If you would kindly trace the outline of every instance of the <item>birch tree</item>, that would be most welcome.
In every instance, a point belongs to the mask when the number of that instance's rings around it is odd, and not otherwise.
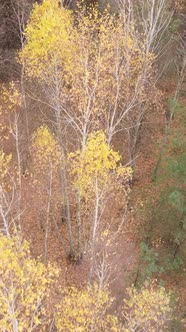
[[[154,282],[144,284],[139,291],[136,288],[132,287],[127,290],[127,296],[124,300],[123,315],[126,320],[124,331],[130,331],[136,332],[140,330],[145,332],[148,331],[156,332],[160,331],[165,328],[167,328],[169,323],[172,318],[171,297],[171,293],[166,291],[165,287],[158,287],[155,282]]]
[[[50,288],[58,274],[57,270],[51,266],[45,268],[43,264],[31,258],[29,250],[28,243],[24,241],[20,244],[20,240],[16,237],[8,238],[1,235],[0,238],[0,330],[3,332],[21,332],[25,331],[32,332],[37,328],[41,331],[45,331],[47,319],[45,315],[44,304],[45,303],[44,298],[46,299],[50,292]]]
[[[64,289],[62,302],[57,306],[55,317],[55,322],[58,332],[66,332],[81,331],[90,332],[88,331],[97,332],[102,331],[119,332],[119,325],[117,317],[113,315],[107,314],[107,310],[111,305],[112,299],[106,289],[100,290],[96,284],[91,287],[87,287],[82,290],[80,290],[74,287]]]
[[[12,159],[11,153],[10,155],[6,155],[3,150],[0,150],[0,214],[1,226],[0,231],[9,237],[11,232],[11,229],[15,226],[14,221],[14,220],[11,216],[12,208],[14,203],[14,188],[10,182],[10,178],[9,176],[11,157]],[[8,194],[10,190],[11,194]]]
[[[104,210],[107,205],[108,199],[110,195],[116,195],[117,191],[121,190],[120,182],[120,178],[128,180],[132,173],[131,167],[123,167],[120,162],[121,157],[106,143],[106,137],[104,133],[100,131],[90,134],[86,143],[85,149],[69,154],[71,169],[71,174],[73,178],[74,187],[78,192],[81,198],[88,202],[89,206],[88,213],[91,218],[89,229],[90,229],[90,235],[89,239],[90,243],[90,279],[92,278],[96,248],[96,242],[98,231],[100,228]],[[82,220],[78,220],[78,228],[79,238],[82,231]],[[127,192],[125,192],[124,201],[126,198]],[[85,222],[88,222],[87,217]],[[81,210],[80,215],[81,217]]]
[[[20,144],[22,135],[20,131],[19,121],[20,117],[20,111],[22,104],[22,97],[18,87],[20,82],[15,82],[11,81],[8,86],[9,87],[2,86],[2,91],[1,98],[3,105],[3,109],[4,115],[8,115],[8,120],[6,124],[5,123],[5,128],[7,132],[7,138],[12,137],[15,144],[16,158],[15,174],[12,176],[14,183],[15,192],[16,196],[15,199],[17,207],[17,215],[19,227],[21,227],[21,223],[22,195],[22,157]]]
[[[34,133],[32,137],[32,144],[31,148],[33,164],[33,171],[34,185],[36,185],[37,189],[39,205],[39,215],[41,219],[40,222],[41,227],[44,233],[44,242],[43,261],[45,265],[47,262],[48,240],[52,214],[52,206],[56,196],[54,182],[58,177],[59,161],[61,157],[60,154],[60,149],[56,141],[54,135],[50,131],[47,126],[41,126]]]
[[[25,33],[27,40],[24,48],[21,53],[21,62],[25,61],[26,65],[25,69],[26,71],[27,77],[38,79],[47,95],[47,104],[49,104],[55,115],[55,125],[57,141],[61,148],[61,154],[65,161],[65,150],[63,142],[63,132],[61,124],[62,108],[61,103],[59,102],[62,97],[63,89],[65,82],[66,72],[71,64],[71,56],[73,44],[70,43],[70,37],[72,30],[72,20],[70,12],[64,8],[60,8],[57,1],[44,0],[41,5],[37,4],[34,5],[30,18],[30,24],[28,24]],[[65,210],[65,219],[67,223],[70,249],[69,256],[73,256],[73,250],[71,230],[71,221],[69,195],[67,189],[67,175],[65,165],[60,159],[61,164],[60,169],[61,192],[63,209]]]

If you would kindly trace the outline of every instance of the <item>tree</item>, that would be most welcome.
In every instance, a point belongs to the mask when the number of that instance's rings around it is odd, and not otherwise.
[[[161,331],[162,329],[167,327],[167,323],[171,320],[172,316],[171,300],[171,296],[170,292],[166,292],[165,288],[159,287],[154,283],[149,283],[151,284],[146,284],[139,290],[133,287],[128,289],[127,294],[129,298],[124,300],[123,315],[126,319],[126,323],[124,331],[136,332],[140,330],[144,332],[150,331],[155,332]]]
[[[30,20],[25,32],[27,42],[21,52],[21,60],[25,65],[25,70],[28,77],[37,78],[47,95],[47,100],[55,114],[55,125],[57,141],[61,148],[61,154],[65,161],[65,151],[62,138],[63,138],[62,134],[63,132],[61,124],[62,107],[59,102],[63,92],[63,87],[65,83],[66,72],[71,64],[71,54],[73,50],[74,44],[69,42],[72,34],[72,18],[69,10],[59,7],[59,1],[44,0],[42,4],[35,4],[31,13]],[[73,257],[72,229],[71,222],[69,197],[67,189],[67,176],[64,162],[60,159],[61,164],[60,166],[61,198],[65,213],[65,219],[68,227],[69,249],[69,257]]]
[[[27,241],[20,243],[20,239],[15,236],[8,238],[1,235],[0,238],[0,330],[3,332],[22,332],[26,331],[30,332],[35,330],[38,326],[40,331],[45,331],[46,324],[48,319],[44,306],[44,298],[46,302],[49,295],[51,287],[58,273],[56,268],[49,265],[47,268],[41,263],[31,257]]]
[[[0,105],[0,123],[1,121],[0,130],[0,141],[3,146],[10,137],[12,135],[15,140],[16,155],[17,159],[17,164],[13,172],[13,161],[12,154],[7,155],[1,148],[0,152],[0,213],[2,224],[1,231],[10,237],[10,232],[13,227],[18,230],[21,226],[20,222],[21,208],[21,162],[19,144],[18,118],[17,113],[17,108],[20,104],[20,95],[13,82],[10,82],[9,86],[1,85]]]
[[[18,92],[15,88],[15,84],[11,82],[7,89],[3,84],[2,87],[2,92],[0,96],[0,140],[2,146],[6,144],[5,142],[9,139],[11,134],[15,140],[16,144],[17,160],[17,164],[14,169],[12,154],[6,154],[3,149],[0,149],[0,209],[1,227],[1,231],[9,237],[12,228],[19,230],[21,226],[20,222],[21,206],[21,169],[19,144],[19,140],[17,119],[17,112],[16,114],[17,105],[20,101],[20,97]]]
[[[17,164],[15,168],[15,174],[13,175],[14,179],[14,186],[16,190],[17,200],[17,215],[19,227],[21,227],[21,213],[22,179],[22,167],[23,165],[21,151],[20,147],[21,135],[19,126],[20,112],[19,113],[22,103],[22,96],[19,90],[18,85],[19,87],[19,82],[15,82],[11,81],[7,87],[3,84],[2,89],[1,99],[3,103],[3,109],[4,113],[3,115],[7,114],[9,119],[9,123],[5,125],[7,132],[8,130],[7,137],[12,136],[15,142],[16,155],[17,159]]]
[[[47,244],[49,233],[49,227],[52,211],[52,201],[54,201],[54,181],[58,174],[59,164],[61,157],[60,152],[60,148],[55,139],[54,135],[52,134],[47,126],[41,126],[34,133],[32,137],[32,145],[31,147],[33,163],[33,170],[34,182],[37,186],[39,197],[40,204],[42,200],[42,209],[39,203],[39,213],[41,216],[41,210],[44,214],[44,220],[39,221],[42,226],[44,233],[44,251],[43,258],[45,265],[47,261]]]
[[[25,31],[26,24],[28,20],[31,9],[32,6],[34,1],[32,0],[31,1],[27,0],[11,0],[10,8],[13,12],[13,14],[11,20],[15,26],[14,28],[17,34],[22,51],[23,50],[25,42],[24,29]],[[23,110],[22,118],[23,122],[24,120],[24,125],[23,127],[25,131],[26,141],[26,142],[28,146],[29,137],[29,133],[28,112],[28,99],[26,93],[26,81],[25,70],[25,66],[24,59],[22,62],[20,74],[20,86],[22,101],[22,112]]]
[[[0,150],[0,216],[2,224],[1,228],[1,232],[5,233],[7,235],[5,236],[10,236],[10,230],[13,225],[13,220],[10,216],[11,208],[13,204],[14,195],[13,191],[11,199],[9,199],[9,195],[7,194],[10,189],[9,173],[10,167],[10,162],[12,157],[11,153],[10,155],[6,155],[3,151],[4,150]]]
[[[97,129],[103,130],[106,132],[108,143],[110,144],[114,135],[120,131],[126,132],[128,127],[138,125],[137,115],[140,113],[138,107],[143,102],[146,97],[146,93],[143,82],[144,60],[146,63],[146,71],[149,72],[150,67],[150,55],[144,56],[143,43],[137,42],[134,30],[134,26],[132,21],[130,26],[126,27],[122,15],[117,18],[111,15],[106,11],[99,15],[99,11],[95,8],[85,16],[78,14],[77,39],[76,45],[77,49],[73,61],[76,65],[71,75],[71,80],[70,99],[72,104],[69,108],[70,113],[76,121],[76,131],[78,130],[81,136],[82,147],[89,133]],[[73,116],[75,112],[76,118]]]
[[[115,332],[119,331],[119,326],[117,318],[113,316],[106,313],[107,309],[111,306],[112,300],[108,293],[105,289],[101,291],[99,290],[97,285],[93,285],[92,287],[87,287],[83,290],[79,290],[74,287],[68,288],[63,291],[63,299],[61,303],[57,306],[57,311],[55,315],[55,322],[58,332],[71,332],[75,331],[90,332],[88,331],[97,332],[103,331]]]
[[[130,0],[118,0],[119,6],[121,11],[126,15],[129,20],[133,17],[138,30],[142,32],[144,40],[145,52],[151,52],[157,56],[155,57],[161,57],[170,40],[169,32],[169,28],[174,12],[173,6],[171,6],[167,0],[148,0],[138,1],[138,0],[134,2]]]
[[[55,70],[59,73],[65,68],[67,71],[71,61],[70,33],[72,29],[72,19],[70,11],[63,8],[59,8],[58,1],[45,0],[40,4],[35,4],[30,15],[29,23],[26,28],[24,33],[27,41],[20,55],[22,60],[25,59],[27,65],[26,70],[28,76],[32,77],[41,78],[41,80],[47,80],[52,83]]]
[[[120,179],[126,179],[126,181],[131,177],[132,171],[131,167],[124,167],[119,164],[121,159],[120,155],[109,146],[106,141],[106,135],[101,131],[91,133],[88,137],[84,150],[80,150],[73,153],[69,154],[71,173],[73,177],[74,188],[76,189],[80,197],[84,199],[90,206],[88,212],[92,219],[90,223],[90,234],[91,258],[90,279],[91,279],[93,270],[95,255],[95,247],[98,229],[100,226],[106,204],[111,195],[117,197],[117,192],[122,190]],[[80,240],[81,228],[81,218],[78,222],[78,237]],[[126,190],[124,194],[125,199],[127,195],[127,191]],[[79,216],[81,216],[81,211],[79,211]]]

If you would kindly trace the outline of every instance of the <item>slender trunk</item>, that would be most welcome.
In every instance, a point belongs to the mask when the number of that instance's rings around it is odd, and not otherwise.
[[[13,332],[18,332],[18,322],[16,318],[12,318],[12,324]]]
[[[3,211],[3,209],[0,201],[0,215],[2,219],[3,224],[5,233],[7,237],[10,237],[9,226],[5,215]],[[0,187],[0,191],[2,190]]]
[[[62,202],[65,209],[65,218],[67,226],[68,231],[69,257],[71,259],[74,255],[73,241],[72,230],[71,220],[70,205],[67,186],[67,176],[65,160],[65,152],[63,146],[62,138],[61,117],[62,110],[61,107],[61,85],[59,77],[58,66],[57,59],[56,61],[55,70],[53,82],[54,86],[52,89],[52,102],[55,109],[56,134],[58,143],[61,148],[61,154],[59,162],[59,174],[60,178],[61,194],[63,202]]]
[[[65,255],[66,257],[67,255],[66,248],[62,237],[60,233],[60,230],[59,229],[55,218],[54,215],[52,217],[56,230],[58,238],[58,239],[60,243],[63,247]]]
[[[23,106],[25,116],[25,120],[26,134],[27,138],[26,140],[28,145],[29,139],[29,131],[28,116],[27,103],[25,89],[25,82],[24,75],[25,69],[24,60],[22,63],[21,73],[21,77],[20,81],[21,85],[21,94],[22,98]],[[23,46],[22,47],[23,49]]]
[[[17,18],[17,20],[19,31],[19,35],[21,46],[21,50],[23,51],[25,43],[25,38],[24,34],[26,21],[28,17],[27,16],[26,11],[27,13],[27,5],[28,7],[30,6],[27,1],[19,4],[20,0],[17,0],[17,9],[16,6],[16,2],[15,4],[15,8],[12,3],[12,5]],[[25,60],[22,61],[20,80],[21,86],[21,94],[23,103],[23,107],[25,116],[26,131],[27,139],[27,144],[29,140],[29,134],[28,117],[27,106],[25,88]],[[32,7],[28,8],[31,9],[31,8]]]
[[[50,172],[49,189],[48,199],[47,210],[46,221],[45,230],[44,247],[44,254],[43,261],[46,266],[47,261],[47,257],[48,243],[49,226],[50,212],[51,208],[52,192],[52,185],[53,173],[53,169],[51,164],[50,167]]]
[[[18,175],[18,195],[17,206],[17,210],[18,228],[20,232],[21,230],[21,197],[22,187],[21,170],[21,159],[19,145],[19,137],[18,120],[18,116],[16,113],[15,118],[15,132],[16,150],[17,157]]]
[[[60,158],[60,173],[61,191],[64,202],[63,202],[65,209],[66,214],[65,218],[67,225],[68,232],[69,252],[69,258],[72,258],[74,255],[73,241],[72,230],[71,221],[70,206],[67,188],[67,177],[66,172],[65,157],[65,153],[63,147],[61,143],[61,134],[62,130],[61,126],[60,109],[61,108],[57,107],[56,112],[57,135],[58,143],[60,144],[62,155]]]
[[[159,153],[158,159],[153,172],[152,177],[152,181],[156,181],[158,173],[159,168],[162,160],[163,154],[164,156],[165,147],[166,147],[169,134],[170,124],[166,125],[165,132],[163,137],[162,142]]]
[[[81,247],[81,198],[79,192],[77,195],[77,246],[78,260],[80,261],[82,256]]]
[[[18,332],[19,330],[18,321],[16,317],[15,308],[15,301],[14,294],[11,294],[12,299],[11,297],[10,301],[8,298],[7,300],[8,308],[8,312],[11,318],[12,331],[14,332]],[[13,290],[14,288],[12,277],[12,272],[10,275],[11,281],[10,279],[10,284]]]
[[[91,245],[90,265],[89,280],[90,283],[92,278],[94,265],[95,249],[95,244],[97,232],[98,223],[99,219],[99,207],[100,199],[98,189],[98,185],[97,180],[96,178],[95,189],[96,189],[95,192],[96,197],[95,198],[95,206],[93,222],[92,228]]]

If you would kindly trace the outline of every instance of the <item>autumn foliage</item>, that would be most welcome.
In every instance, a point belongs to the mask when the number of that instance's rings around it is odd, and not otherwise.
[[[47,319],[43,305],[48,297],[51,287],[58,273],[57,269],[51,266],[45,268],[43,264],[38,261],[33,259],[30,254],[28,243],[24,241],[21,243],[19,238],[15,236],[11,238],[8,238],[1,235],[0,238],[0,311],[1,315],[0,320],[0,330],[2,331],[15,332],[32,331],[38,326],[42,332],[44,330]]]
[[[19,79],[0,85],[0,195],[0,332],[158,332],[168,330],[173,316],[172,293],[153,279],[158,269],[153,269],[159,257],[154,250],[149,233],[155,233],[152,225],[150,232],[145,234],[148,243],[143,267],[139,259],[139,247],[136,238],[141,238],[141,221],[144,207],[143,190],[154,199],[153,186],[148,178],[149,189],[137,182],[136,189],[141,194],[135,192],[136,169],[139,174],[146,171],[146,164],[154,163],[154,150],[147,151],[147,155],[142,156],[143,145],[150,136],[155,141],[156,135],[146,126],[152,126],[152,121],[160,115],[160,123],[163,117],[161,95],[156,83],[162,74],[158,69],[169,41],[169,26],[173,16],[172,6],[166,0],[116,1],[115,12],[101,2],[97,5],[88,5],[81,0],[70,10],[71,1],[46,0],[35,1],[25,26],[26,1],[12,0],[11,5],[19,24],[21,43],[21,48],[16,54]],[[185,238],[182,233],[185,228],[184,192],[175,189],[168,197],[170,205],[180,214],[179,233],[175,234],[176,249],[173,260]],[[149,279],[144,267],[144,281],[137,287],[139,275],[146,263],[153,267]],[[170,122],[166,117],[164,147],[169,139]],[[134,264],[139,260],[135,285],[131,285],[134,272]],[[175,14],[183,7],[183,1],[175,1]],[[123,275],[127,275],[129,280],[120,282]],[[118,298],[113,298],[111,289],[118,294]],[[178,71],[183,75],[184,64]],[[162,162],[163,147],[158,164]],[[142,159],[140,167],[134,164]],[[50,263],[56,259],[57,265]],[[173,171],[176,175],[175,162]],[[117,256],[119,247],[122,251]],[[135,210],[140,205],[141,210]]]
[[[92,195],[96,190],[101,191],[106,191],[111,190],[112,183],[115,182],[121,177],[128,179],[132,176],[132,169],[129,167],[123,167],[121,164],[121,157],[118,152],[114,151],[106,142],[106,136],[103,132],[99,131],[98,132],[94,132],[89,135],[87,140],[86,145],[82,151],[78,151],[74,153],[69,153],[69,158],[71,173],[74,179],[74,186],[85,199],[90,195]],[[115,181],[113,180],[115,176]]]
[[[137,331],[140,329],[143,331],[153,331],[151,332],[159,331],[167,326],[172,317],[171,298],[171,293],[166,292],[165,288],[157,286],[155,282],[149,283],[144,284],[139,291],[136,288],[132,287],[127,291],[128,298],[124,299],[124,308],[123,315],[127,321],[126,326],[126,331]]]
[[[64,298],[57,308],[57,312],[55,316],[56,325],[59,332],[87,331],[96,331],[94,332],[105,331],[115,332],[119,331],[117,328],[119,325],[116,317],[106,313],[107,309],[111,306],[112,300],[106,290],[99,290],[96,284],[83,290],[79,290],[73,287],[65,289],[63,293]]]
[[[170,319],[172,310],[170,303],[171,295],[166,292],[164,288],[158,287],[153,284],[149,285],[145,285],[139,290],[132,288],[128,289],[128,297],[124,301],[123,313],[125,320],[125,325],[121,324],[116,316],[107,313],[113,301],[107,289],[99,289],[98,285],[94,284],[81,290],[73,287],[58,288],[58,294],[60,293],[59,301],[55,309],[54,320],[57,331],[61,332],[86,331],[107,331],[118,332],[137,331],[140,327],[144,331],[151,329],[151,331],[160,331],[156,329],[164,327],[166,322]],[[17,332],[33,331],[38,327],[40,331],[46,331],[47,326],[51,325],[51,318],[49,314],[49,303],[52,290],[58,279],[58,269],[50,264],[46,267],[38,260],[33,259],[31,256],[28,243],[15,236],[11,238],[0,235],[0,327],[0,331]]]

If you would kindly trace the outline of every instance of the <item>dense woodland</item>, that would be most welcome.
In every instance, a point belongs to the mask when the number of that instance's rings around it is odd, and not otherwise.
[[[98,1],[48,0],[2,0],[0,4],[0,216],[0,332],[154,332],[181,332],[186,330],[186,117],[186,5],[184,0],[102,0]]]

